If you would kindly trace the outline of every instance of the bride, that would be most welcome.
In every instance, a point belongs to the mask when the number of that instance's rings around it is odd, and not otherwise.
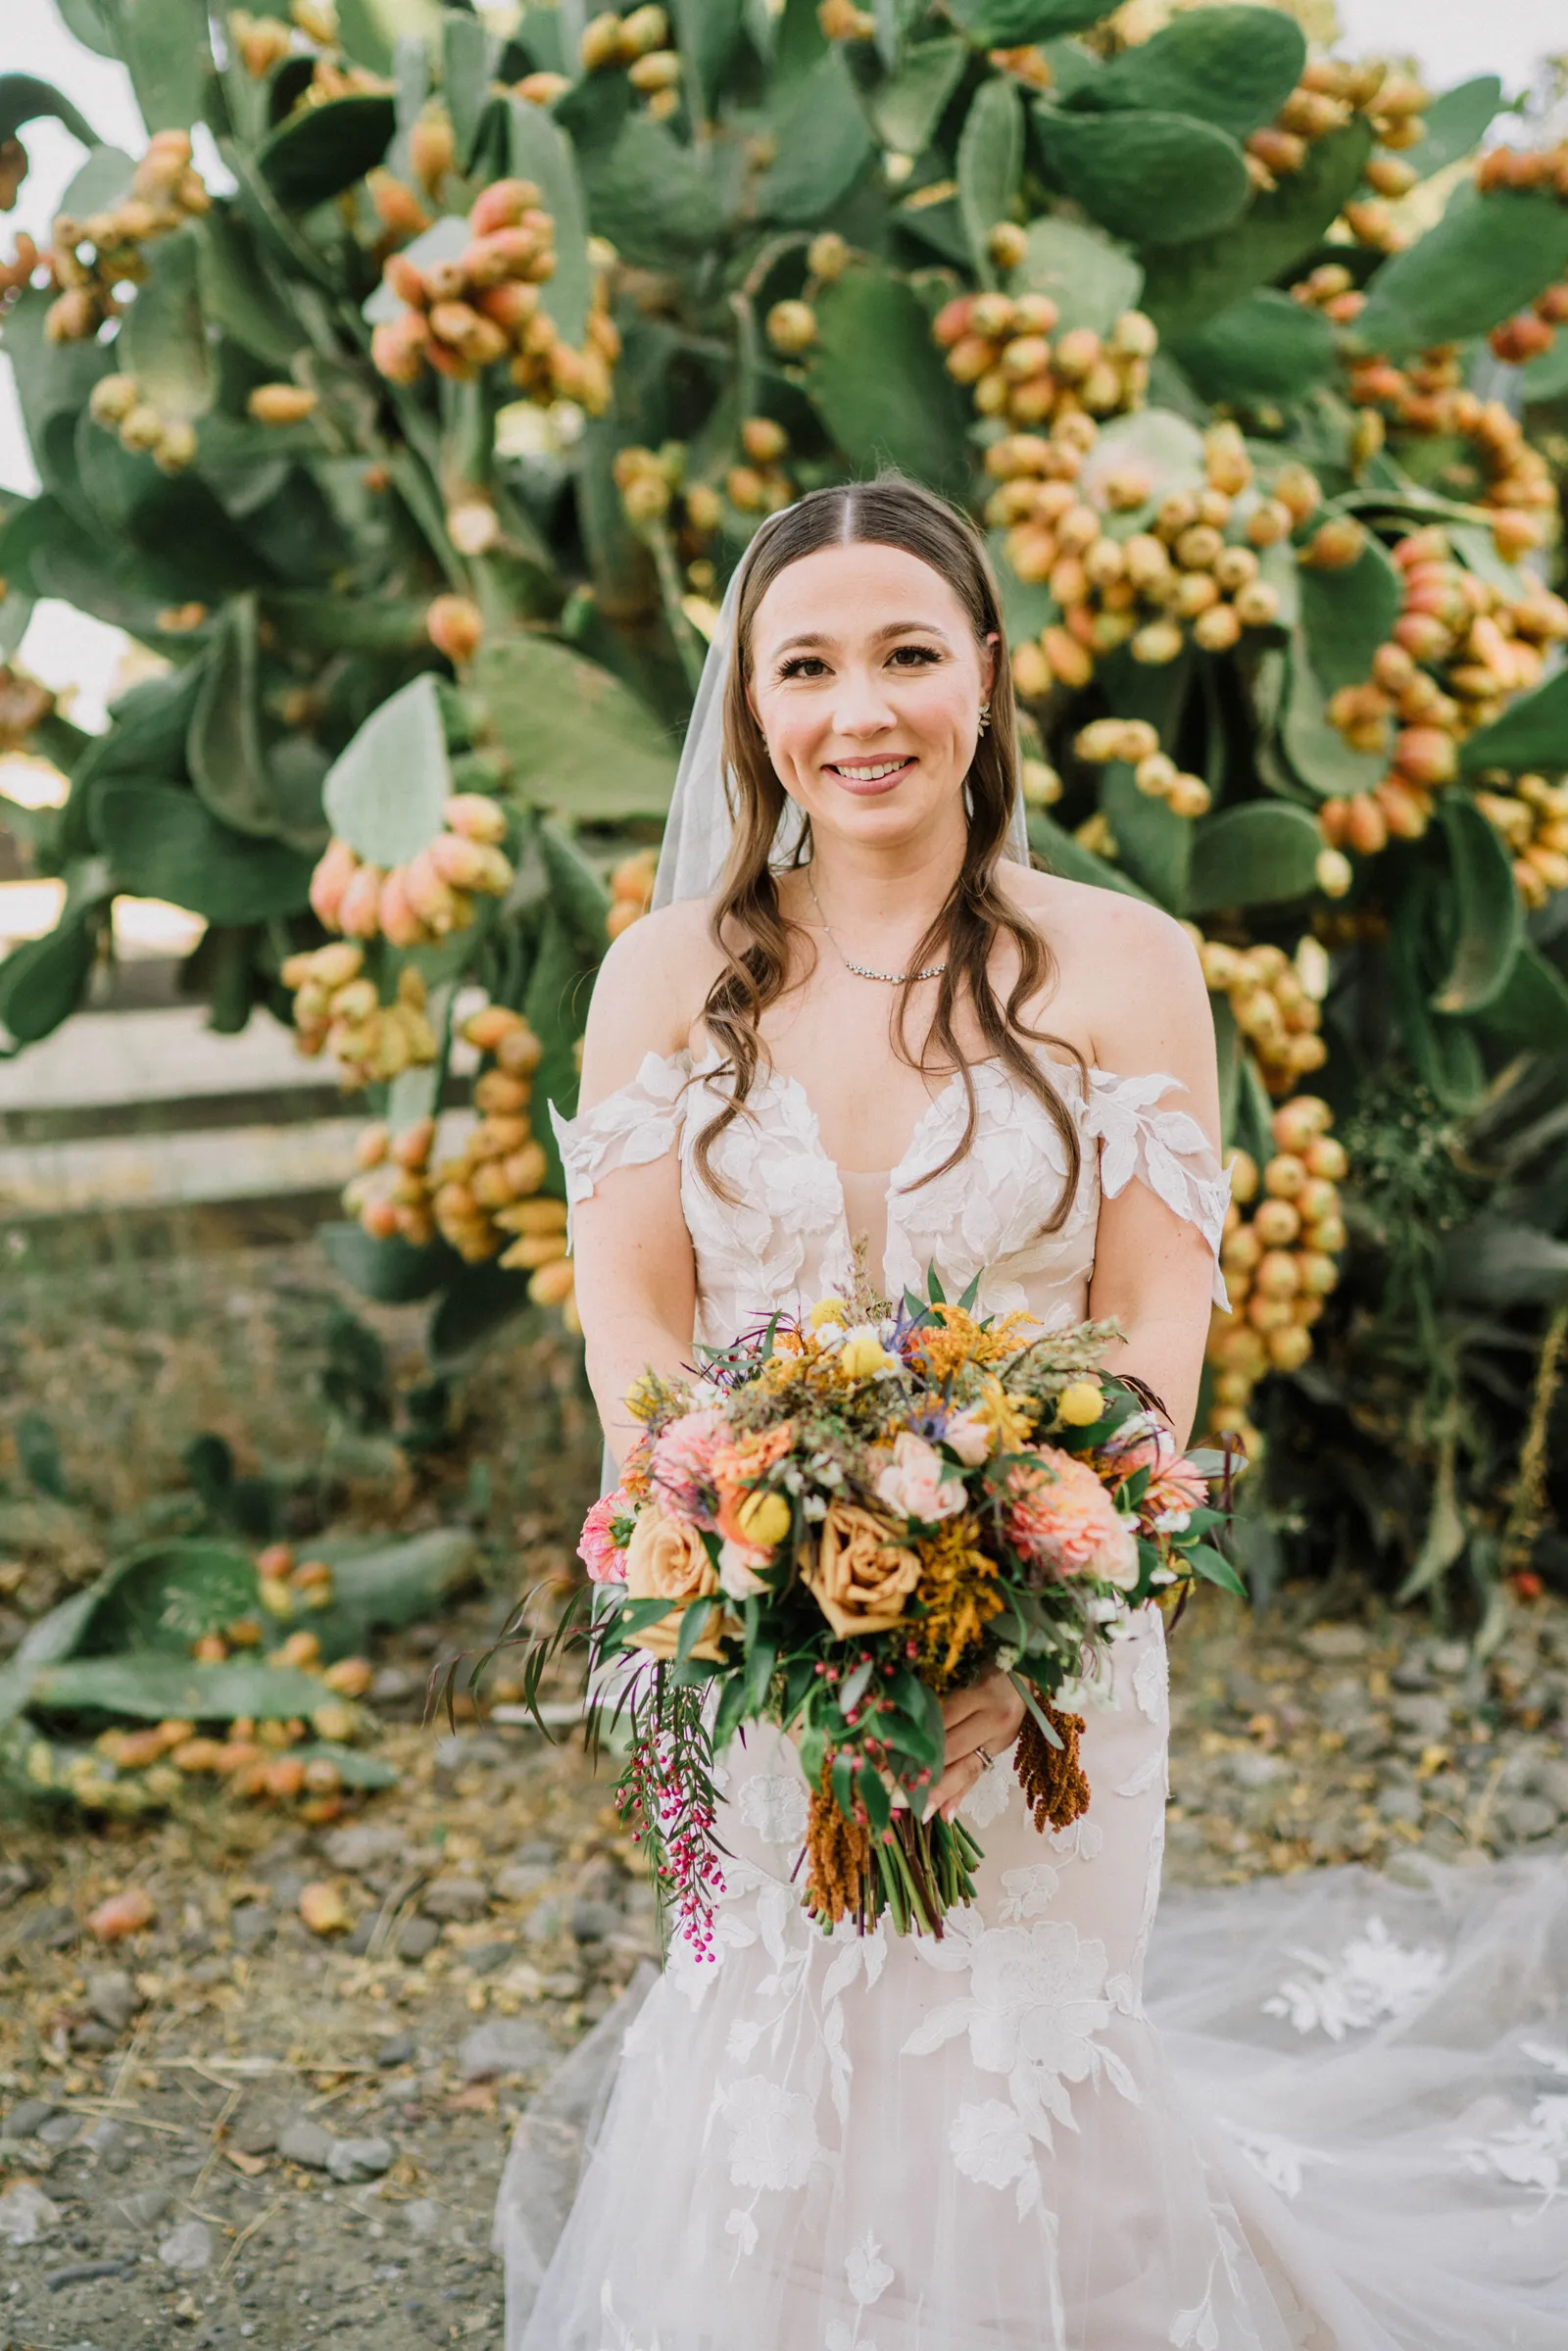
[[[1145,1978],[1159,1884],[1168,1728],[1163,1621],[1152,1604],[1123,1625],[1086,1708],[1090,1810],[1066,1832],[1036,1833],[1009,1767],[1023,1701],[1000,1671],[946,1700],[947,1763],[932,1801],[982,1832],[978,1898],[937,1939],[813,1928],[799,1900],[808,1788],[789,1738],[756,1731],[722,1758],[724,1879],[710,1957],[678,1942],[653,1990],[634,1989],[566,2064],[519,2126],[498,2208],[513,2351],[1462,2351],[1560,2345],[1568,2334],[1568,1891],[1551,1864],[1451,1876],[1421,1891],[1348,1871],[1207,1895],[1162,1914],[1152,1992]],[[1213,1033],[1197,956],[1178,923],[1143,901],[1030,870],[1020,823],[1014,714],[998,595],[977,534],[938,498],[898,478],[818,491],[762,525],[732,587],[688,740],[653,914],[615,941],[592,1000],[578,1117],[562,1126],[590,1378],[616,1457],[635,1435],[621,1398],[645,1365],[673,1373],[775,1309],[793,1315],[850,1275],[857,1246],[892,1298],[936,1266],[951,1297],[978,1276],[980,1313],[1025,1308],[1043,1328],[1114,1315],[1125,1334],[1116,1362],[1158,1393],[1182,1441],[1194,1414],[1224,1212]],[[590,2152],[563,2229],[561,2170],[591,2108]]]

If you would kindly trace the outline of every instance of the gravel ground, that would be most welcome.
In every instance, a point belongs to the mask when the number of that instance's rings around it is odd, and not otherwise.
[[[324,2338],[390,2351],[502,2342],[500,2275],[488,2249],[491,2205],[510,2127],[539,2079],[656,1948],[652,1904],[609,1803],[610,1780],[530,1730],[494,1723],[442,1736],[414,1722],[421,1677],[411,1659],[382,1749],[405,1768],[401,1788],[318,1836],[215,1807],[162,1825],[68,1836],[34,1827],[8,1836],[0,1871],[0,2351],[131,2351],[139,2343],[290,2351]],[[1461,1864],[1526,1844],[1568,1846],[1568,1607],[1552,1599],[1518,1609],[1504,1643],[1484,1666],[1418,1616],[1320,1619],[1321,1592],[1290,1590],[1264,1621],[1205,1597],[1175,1637],[1173,1787],[1167,1877],[1207,1884],[1359,1859],[1406,1876],[1431,1856]],[[127,1943],[96,1945],[81,1924],[105,1892],[134,1882],[154,1897],[157,1920]],[[297,1911],[302,1887],[325,1880],[341,1890],[352,1926],[330,1939],[310,1934]]]

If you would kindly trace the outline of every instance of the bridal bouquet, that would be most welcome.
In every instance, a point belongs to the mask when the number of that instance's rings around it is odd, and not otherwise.
[[[950,1303],[933,1273],[926,1301],[909,1294],[895,1311],[865,1291],[822,1298],[799,1325],[777,1318],[704,1360],[694,1381],[644,1374],[626,1399],[642,1430],[617,1486],[590,1509],[580,1544],[592,1600],[576,1592],[552,1633],[532,1643],[524,1686],[533,1695],[546,1658],[571,1633],[588,1640],[598,1707],[629,1714],[630,1744],[616,1800],[651,1858],[660,1892],[701,1953],[710,1946],[712,1897],[723,1888],[712,1758],[748,1722],[774,1722],[794,1735],[811,1789],[803,1899],[824,1929],[851,1916],[862,1932],[886,1912],[898,1931],[942,1934],[945,1912],[971,1898],[979,1845],[961,1821],[922,1815],[945,1755],[941,1698],[995,1664],[1012,1676],[1027,1708],[1014,1765],[1038,1826],[1066,1825],[1089,1802],[1071,1698],[1126,1609],[1200,1575],[1241,1592],[1236,1572],[1206,1539],[1224,1519],[1208,1492],[1233,1466],[1221,1453],[1183,1454],[1134,1384],[1099,1369],[1117,1327],[1105,1322],[1028,1339],[1026,1317],[975,1318],[972,1294]]]

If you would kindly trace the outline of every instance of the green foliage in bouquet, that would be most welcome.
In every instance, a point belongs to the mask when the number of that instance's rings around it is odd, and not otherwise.
[[[1027,1708],[1014,1764],[1039,1827],[1068,1825],[1089,1803],[1071,1696],[1099,1666],[1126,1610],[1204,1577],[1239,1593],[1242,1582],[1210,1539],[1226,1516],[1208,1500],[1211,1476],[1229,1493],[1229,1454],[1184,1454],[1136,1386],[1098,1370],[1117,1326],[1098,1323],[1031,1339],[1027,1316],[975,1319],[973,1291],[950,1303],[933,1268],[925,1300],[909,1293],[895,1311],[865,1286],[821,1299],[801,1326],[776,1316],[724,1350],[705,1350],[698,1382],[643,1375],[626,1399],[642,1431],[615,1488],[591,1509],[580,1547],[594,1590],[591,1617],[576,1593],[523,1652],[523,1684],[535,1699],[543,1667],[566,1645],[587,1647],[590,1712],[629,1718],[629,1745],[616,1799],[647,1850],[661,1896],[702,1955],[710,1949],[712,1899],[723,1884],[711,1760],[746,1726],[769,1721],[795,1738],[810,1797],[803,1900],[825,1931],[852,1917],[862,1934],[888,1913],[897,1932],[942,1933],[945,1914],[972,1897],[979,1846],[961,1819],[925,1810],[946,1756],[942,1697],[994,1668],[1010,1676]]]
[[[1227,1147],[1244,1154],[1227,1268],[1237,1318],[1215,1325],[1204,1414],[1266,1451],[1248,1541],[1261,1572],[1385,1553],[1393,1580],[1437,1596],[1554,1570],[1552,1382],[1531,1371],[1568,1279],[1568,1202],[1552,1150],[1568,1068],[1568,804],[1556,482],[1568,411],[1568,157],[1558,148],[1478,150],[1504,95],[1489,75],[1434,97],[1405,74],[1311,52],[1290,9],[1064,0],[723,0],[591,16],[579,0],[516,8],[510,29],[435,0],[310,0],[226,14],[186,0],[61,4],[76,32],[126,64],[153,139],[140,163],[98,141],[69,99],[24,75],[0,76],[1,180],[15,190],[29,120],[53,114],[85,148],[48,248],[5,265],[3,332],[41,486],[0,514],[0,658],[15,652],[35,599],[58,596],[127,630],[166,662],[90,740],[14,670],[0,689],[0,741],[44,753],[70,774],[67,804],[26,820],[33,861],[67,884],[59,926],[0,969],[0,1021],[15,1048],[48,1034],[89,990],[118,890],[166,896],[208,920],[188,977],[224,1030],[265,1006],[368,1095],[375,1119],[333,1251],[371,1294],[433,1300],[435,1352],[458,1359],[506,1312],[573,1305],[548,1099],[570,1110],[586,997],[608,939],[643,910],[680,731],[721,588],[761,516],[810,486],[898,465],[968,504],[992,531],[1027,732],[1031,839],[1061,873],[1158,900],[1200,938],[1219,1034]],[[507,1014],[522,1069],[463,1031]]]

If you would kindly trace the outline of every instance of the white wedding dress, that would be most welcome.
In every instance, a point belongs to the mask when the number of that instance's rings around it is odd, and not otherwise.
[[[1167,1899],[1151,1951],[1160,1879],[1168,1725],[1163,1619],[1151,1606],[1120,1632],[1082,1744],[1093,1802],[1069,1831],[1037,1834],[1004,1756],[964,1802],[986,1851],[975,1907],[952,1913],[941,1940],[815,1930],[799,1905],[807,1787],[789,1739],[756,1731],[723,1757],[725,1879],[711,1963],[677,1942],[662,1978],[638,1983],[545,2087],[517,2128],[495,2230],[508,2270],[508,2351],[1530,2351],[1568,2345],[1568,1864],[1556,1861],[1438,1875],[1426,1893],[1352,1869]],[[1226,1192],[1205,1140],[1161,1077],[1054,1071],[1081,1125],[1083,1175],[1064,1224],[1039,1236],[1066,1177],[1061,1142],[1039,1104],[989,1063],[976,1070],[980,1122],[966,1158],[920,1191],[901,1189],[949,1154],[965,1111],[956,1082],[933,1102],[891,1175],[844,1176],[825,1155],[804,1089],[769,1075],[713,1151],[738,1205],[704,1186],[690,1150],[716,1102],[706,1062],[648,1056],[637,1080],[561,1131],[570,1196],[580,1200],[622,1167],[677,1150],[700,1284],[698,1338],[721,1343],[774,1309],[802,1309],[850,1271],[852,1231],[868,1231],[894,1297],[935,1261],[951,1297],[982,1271],[981,1312],[1022,1306],[1050,1327],[1085,1316],[1101,1195],[1141,1179],[1217,1247]]]

